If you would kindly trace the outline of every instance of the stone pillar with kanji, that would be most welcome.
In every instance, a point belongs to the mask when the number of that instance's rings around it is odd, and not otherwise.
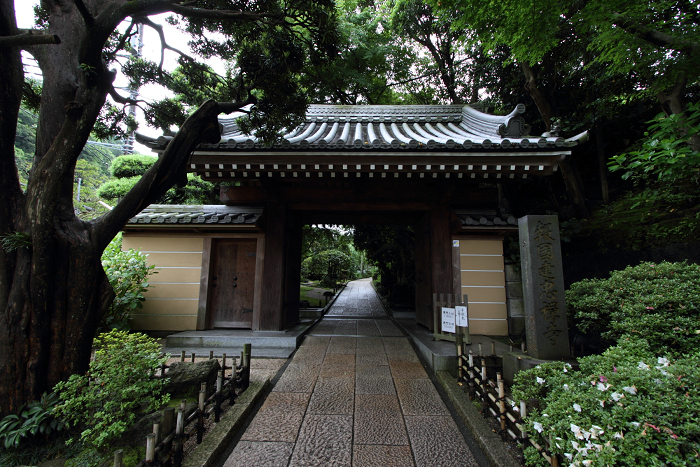
[[[519,234],[521,258],[523,293],[526,327],[527,353],[536,359],[553,360],[570,358],[568,331],[565,303],[565,294],[558,220],[556,215],[530,215],[519,219]]]

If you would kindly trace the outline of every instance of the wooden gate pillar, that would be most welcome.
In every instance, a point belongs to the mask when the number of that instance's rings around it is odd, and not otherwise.
[[[449,206],[442,204],[433,206],[418,222],[415,230],[416,247],[416,321],[433,331],[433,324],[432,293],[453,293],[454,274],[453,270],[452,233],[452,223],[454,214]]]
[[[260,312],[259,327],[253,330],[268,331],[277,331],[284,329],[285,319],[284,300],[285,268],[287,256],[285,235],[289,214],[286,205],[277,201],[268,200],[264,211],[265,251],[262,278],[261,308]]]
[[[285,231],[286,250],[285,271],[284,303],[283,310],[283,327],[286,329],[300,322],[299,302],[301,267],[302,231],[303,225],[299,215],[289,211],[287,215],[287,225]]]

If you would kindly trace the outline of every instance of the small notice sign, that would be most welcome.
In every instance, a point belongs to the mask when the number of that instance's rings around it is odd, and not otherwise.
[[[468,327],[468,311],[467,306],[455,306],[456,320],[456,326]]]
[[[460,241],[458,240],[453,240],[453,247],[457,247],[457,249],[460,245]]]
[[[442,332],[447,332],[454,333],[456,332],[455,325],[455,308],[450,308],[442,307]]]

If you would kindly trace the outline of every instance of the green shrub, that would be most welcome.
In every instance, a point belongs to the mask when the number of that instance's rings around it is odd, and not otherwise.
[[[143,155],[124,155],[113,159],[111,166],[111,170],[114,177],[119,178],[139,177],[154,165],[157,160],[157,156]]]
[[[147,256],[142,254],[137,250],[122,251],[121,235],[117,235],[105,250],[102,256],[102,265],[115,293],[115,298],[109,309],[102,320],[98,330],[105,331],[115,328],[125,330],[129,329],[128,320],[132,311],[143,307],[142,302],[146,300],[143,294],[149,286],[147,280],[149,275],[157,273],[153,270],[156,266],[147,264]]]
[[[134,176],[134,177],[114,179],[108,181],[99,187],[97,193],[99,197],[108,200],[117,200],[125,196],[141,178],[140,176]]]
[[[579,359],[580,371],[575,371],[562,362],[548,363],[517,374],[512,391],[515,400],[541,399],[540,409],[532,409],[527,418],[528,433],[551,439],[550,451],[560,455],[571,465],[602,466],[625,466],[700,465],[700,352],[674,360],[657,356],[646,341],[639,339],[623,339],[618,346],[612,347],[602,354]],[[525,450],[527,466],[549,466],[547,462],[539,456],[534,448],[530,447]]]
[[[338,250],[326,250],[307,258],[302,263],[302,274],[314,280],[323,280],[324,284],[329,282],[336,283],[342,272],[352,266],[352,260],[348,255]]]
[[[58,383],[54,389],[59,395],[62,401],[55,411],[67,424],[80,426],[83,430],[80,436],[80,440],[99,449],[106,447],[113,440],[118,437],[136,421],[139,415],[155,410],[169,401],[169,394],[160,395],[168,379],[151,379],[152,374],[170,357],[160,355],[161,348],[157,341],[143,334],[115,330],[97,336],[94,341],[95,357],[90,364],[88,373],[84,375],[72,375],[68,381]]]
[[[657,354],[674,357],[694,352],[700,347],[700,265],[694,264],[665,262],[658,264],[648,262],[619,271],[612,271],[610,279],[588,279],[572,284],[566,294],[567,309],[570,321],[575,323],[580,330],[600,335],[613,345],[625,336],[640,336],[646,339]]]
[[[63,427],[62,422],[53,416],[53,411],[59,401],[58,395],[54,393],[48,394],[44,393],[39,401],[33,401],[21,407],[17,414],[11,414],[4,417],[0,423],[0,439],[6,449],[11,448],[17,448],[23,440],[38,435],[48,435],[55,431],[61,431]]]

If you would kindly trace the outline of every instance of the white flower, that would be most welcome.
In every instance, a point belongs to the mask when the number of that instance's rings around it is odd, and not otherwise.
[[[598,401],[603,409],[605,406],[605,400],[598,400]]]
[[[534,422],[533,425],[535,430],[539,432],[540,433],[542,433],[543,429],[543,428],[542,424],[538,422]]]
[[[658,364],[664,367],[665,367],[669,366],[670,362],[667,358],[663,357],[658,357]]]
[[[589,466],[593,464],[593,460],[583,460],[582,462],[585,467]]]
[[[627,387],[623,387],[622,389],[632,395],[636,395],[637,391],[635,386],[629,387],[628,385]]]
[[[579,446],[578,442],[572,440],[571,443],[573,448],[577,450],[579,450]]]
[[[613,392],[611,395],[611,398],[616,402],[623,398],[624,396],[624,395],[617,392]]]
[[[582,435],[580,427],[573,424],[570,424],[570,428],[571,430],[578,439],[583,439],[583,435]]]
[[[583,437],[588,441],[591,436],[591,432],[583,430],[582,431]],[[590,440],[589,443],[590,445]]]
[[[574,410],[578,412],[581,412],[582,410],[580,405],[576,403],[574,403],[573,406]]]
[[[591,437],[595,439],[596,438],[604,433],[604,431],[601,427],[594,425],[592,425],[591,430]]]
[[[631,422],[631,424],[637,428],[641,425],[640,424],[639,422]]]
[[[573,454],[569,453],[564,453],[564,456],[570,461],[574,460],[573,459]]]
[[[621,430],[620,432],[615,432],[614,438],[619,439],[624,439],[624,435]]]
[[[545,379],[541,378],[542,377],[537,377],[536,380],[538,384],[543,384],[545,383]]]
[[[563,387],[564,389],[568,391],[569,390],[569,386],[568,384],[564,384]]]
[[[606,391],[610,386],[610,384],[603,384],[602,382],[598,382],[596,386],[598,390],[602,391]]]
[[[644,362],[640,361],[638,365],[638,369],[648,370],[650,368],[649,365],[645,364]]]

